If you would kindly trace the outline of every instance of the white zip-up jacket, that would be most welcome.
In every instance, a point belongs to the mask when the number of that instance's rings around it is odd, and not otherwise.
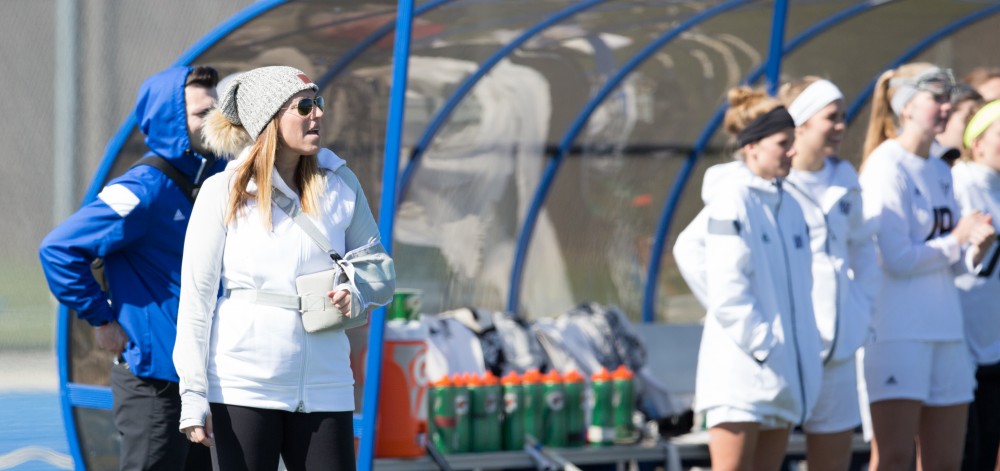
[[[825,164],[830,167],[830,177],[826,184],[810,191],[803,181],[804,174],[794,169],[786,180],[785,189],[799,202],[808,225],[813,256],[812,270],[813,278],[812,300],[817,326],[823,343],[821,352],[824,362],[836,363],[853,359],[857,349],[863,346],[869,335],[872,311],[881,280],[874,237],[876,221],[864,219],[861,190],[857,174],[852,165],[838,158],[827,158]]]
[[[955,276],[969,264],[962,265],[963,250],[957,239],[949,234],[961,216],[953,194],[951,171],[945,162],[935,158],[923,158],[906,151],[896,140],[887,140],[875,149],[868,157],[860,177],[866,217],[878,219],[876,237],[883,278],[882,287],[877,297],[873,314],[873,341],[900,340],[951,341],[964,339],[961,305],[955,284]]]
[[[864,344],[869,334],[873,304],[881,283],[881,272],[877,264],[877,252],[874,240],[877,221],[864,219],[858,175],[850,164],[837,158],[828,158],[826,164],[831,166],[830,178],[818,201],[803,190],[800,175],[795,171],[786,179],[784,189],[796,199],[808,224],[813,260],[812,268],[813,280],[812,296],[814,313],[822,344],[821,355],[825,363],[852,359],[856,350]],[[674,254],[681,272],[695,296],[706,306],[704,250],[705,232],[698,233],[695,229],[705,228],[704,221],[690,226],[679,235],[674,247]],[[745,166],[739,161],[711,166],[706,172],[702,193],[703,200],[708,204],[716,192],[728,185],[727,179],[744,171]],[[696,216],[695,222],[708,216],[704,210]]]
[[[807,225],[797,202],[774,182],[764,180],[753,174],[741,162],[726,171],[725,185],[711,185],[715,190],[707,207],[680,236],[673,252],[683,273],[705,273],[703,294],[708,309],[700,348],[694,405],[699,412],[724,405],[766,416],[774,416],[792,423],[803,423],[818,397],[822,372],[819,338],[812,309],[811,293],[811,255]],[[704,269],[687,264],[703,262]],[[702,250],[696,250],[700,240],[705,241]],[[685,250],[694,257],[680,256]],[[706,176],[706,187],[712,179]]]
[[[208,179],[201,189],[191,217],[184,249],[177,339],[173,356],[179,374],[182,405],[180,428],[204,424],[209,402],[260,408],[302,412],[354,410],[353,376],[350,366],[348,338],[343,331],[305,332],[298,310],[230,299],[224,293],[236,288],[296,294],[295,277],[333,268],[332,259],[286,214],[272,202],[272,231],[262,226],[255,199],[228,225],[223,224],[236,164],[249,153],[245,152],[223,172]],[[395,278],[392,264],[379,241],[379,231],[357,178],[334,153],[323,148],[318,155],[319,165],[326,173],[326,187],[319,201],[319,216],[307,215],[345,260],[382,258],[382,261],[356,271],[357,293],[366,310],[391,300]],[[298,199],[274,170],[272,180],[275,190]],[[257,190],[254,181],[247,186],[251,194]],[[220,281],[224,295],[219,296]]]
[[[1000,244],[996,243],[985,254],[981,269],[978,274],[964,273],[957,277],[956,285],[959,289],[964,318],[965,333],[970,350],[978,365],[991,365],[1000,362]],[[994,228],[1000,231],[1000,173],[981,164],[958,162],[952,169],[956,199],[963,213],[979,210],[992,215]]]

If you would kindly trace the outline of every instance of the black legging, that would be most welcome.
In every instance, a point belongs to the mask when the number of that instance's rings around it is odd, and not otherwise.
[[[229,471],[272,471],[277,469],[280,457],[289,471],[310,470],[355,470],[355,460],[353,429],[353,414],[349,412],[327,412],[299,413],[212,403],[211,407],[214,438],[217,450],[220,470]]]

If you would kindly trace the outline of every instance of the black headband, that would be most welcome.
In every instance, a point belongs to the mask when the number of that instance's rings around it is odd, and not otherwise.
[[[737,135],[737,143],[739,147],[758,141],[766,137],[788,128],[795,128],[795,124],[793,119],[784,106],[779,106],[753,120],[752,122]]]

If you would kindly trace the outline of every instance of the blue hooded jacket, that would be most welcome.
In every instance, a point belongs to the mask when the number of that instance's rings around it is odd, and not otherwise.
[[[96,326],[116,319],[130,338],[123,355],[135,376],[179,382],[172,359],[176,330],[181,264],[184,238],[193,205],[181,189],[159,170],[147,165],[131,168],[107,184],[98,196],[53,230],[42,242],[40,249],[41,263],[51,291],[62,304],[76,311],[79,318]],[[184,86],[191,67],[173,67],[146,79],[139,91],[134,113],[151,154],[160,155],[197,184],[224,168],[225,160],[197,154],[191,147],[188,137]],[[103,256],[110,293],[102,292],[90,270],[90,262]]]

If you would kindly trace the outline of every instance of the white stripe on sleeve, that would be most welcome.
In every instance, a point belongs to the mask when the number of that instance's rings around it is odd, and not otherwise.
[[[126,217],[138,204],[140,200],[134,193],[123,185],[116,184],[105,187],[97,197],[105,203],[114,211],[122,217]]]

